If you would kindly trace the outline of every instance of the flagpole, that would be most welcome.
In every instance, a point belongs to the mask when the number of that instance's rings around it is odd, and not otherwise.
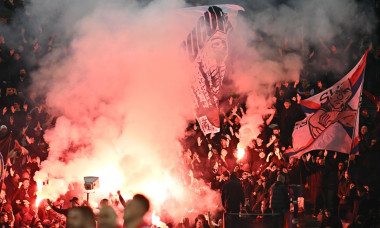
[[[350,165],[350,159],[352,151],[354,146],[355,138],[354,139],[357,125],[360,120],[357,119],[359,114],[362,102],[362,93],[364,80],[365,72],[366,65],[365,65],[362,73],[363,75],[363,77],[360,88],[359,101],[359,102],[357,110],[355,117],[355,122],[352,135],[351,138],[352,138],[351,149],[348,158],[348,163],[347,170],[349,169]],[[365,60],[367,57],[368,49],[365,54]],[[359,132],[358,135],[359,137]]]

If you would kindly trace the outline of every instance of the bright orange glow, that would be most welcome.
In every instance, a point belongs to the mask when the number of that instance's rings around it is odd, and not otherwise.
[[[100,191],[100,193],[107,195],[110,193],[115,192],[121,189],[123,182],[124,179],[121,171],[115,166],[111,164],[108,165],[103,168],[99,169],[94,175],[99,177],[99,181],[100,187],[96,192]]]
[[[237,152],[237,157],[238,159],[236,160],[240,160],[244,157],[245,153],[245,149],[243,148],[238,147]]]
[[[156,216],[155,211],[153,211],[152,216],[152,225],[156,225],[154,226],[162,228],[167,228],[168,226],[164,223],[161,221],[159,216]]]
[[[37,195],[36,202],[36,207],[38,207],[40,203],[43,199],[42,193],[41,188],[42,190],[43,182],[41,181],[36,181],[37,186],[37,190],[36,195]]]

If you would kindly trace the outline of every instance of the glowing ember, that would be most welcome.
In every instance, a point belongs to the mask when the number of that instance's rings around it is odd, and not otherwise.
[[[240,160],[244,157],[245,153],[245,149],[238,146],[237,152],[237,156],[238,160]]]
[[[155,211],[153,211],[152,216],[152,224],[153,226],[151,227],[163,228],[167,228],[168,226],[164,223],[161,221],[159,216],[156,216]]]

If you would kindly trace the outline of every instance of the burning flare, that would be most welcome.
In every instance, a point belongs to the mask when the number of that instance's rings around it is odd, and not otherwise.
[[[238,161],[242,159],[245,155],[245,149],[238,145],[237,150],[237,159]]]
[[[42,193],[43,182],[41,181],[36,181],[37,188],[37,192],[36,193],[37,197],[35,203],[37,205],[35,205],[37,209],[39,206],[39,205],[43,199],[43,191]]]
[[[152,216],[152,227],[163,228],[168,228],[168,227],[165,223],[160,220],[160,216],[157,216],[155,211],[153,209]]]

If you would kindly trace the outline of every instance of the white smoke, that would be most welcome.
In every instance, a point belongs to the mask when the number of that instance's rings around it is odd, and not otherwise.
[[[46,93],[47,106],[52,113],[57,113],[58,117],[55,127],[46,132],[45,137],[50,146],[49,159],[42,164],[42,169],[36,174],[35,179],[41,181],[49,180],[49,184],[43,187],[41,193],[45,197],[55,198],[67,192],[70,183],[83,183],[83,176],[100,176],[100,187],[95,196],[97,200],[120,189],[123,194],[129,197],[136,193],[146,194],[152,201],[155,210],[160,210],[162,205],[178,222],[186,209],[205,210],[214,209],[219,200],[218,195],[202,184],[198,187],[205,187],[206,194],[202,197],[202,201],[196,200],[198,196],[184,180],[188,179],[188,171],[181,162],[181,147],[177,139],[182,136],[188,120],[194,118],[194,105],[190,91],[190,70],[183,60],[184,56],[179,51],[179,45],[191,28],[184,27],[173,11],[185,5],[177,1],[157,1],[143,8],[121,4],[111,5],[99,4],[94,11],[72,24],[73,39],[67,52],[55,51],[45,58],[39,71],[34,73],[35,88]]]
[[[35,175],[37,180],[49,180],[49,185],[43,187],[44,196],[54,198],[67,192],[69,183],[82,182],[85,175],[99,176],[101,188],[98,192],[99,198],[118,189],[129,196],[137,192],[148,194],[157,209],[162,204],[177,220],[184,214],[178,208],[208,209],[217,201],[215,192],[207,191],[200,201],[189,187],[181,181],[187,174],[179,159],[181,148],[177,140],[182,134],[188,119],[193,119],[193,102],[189,93],[189,71],[178,51],[179,45],[193,26],[193,22],[170,12],[185,5],[183,1],[167,0],[152,1],[142,8],[135,1],[81,1],[36,0],[26,8],[30,16],[44,25],[45,31],[40,34],[42,39],[47,39],[51,31],[58,30],[62,42],[41,63],[39,71],[33,73],[34,89],[46,94],[49,111],[58,115],[56,126],[46,132],[46,139],[51,147],[48,160],[42,164],[42,170]],[[304,64],[301,59],[309,52],[301,47],[318,44],[320,37],[328,43],[332,38],[345,32],[352,34],[370,29],[357,5],[344,0],[332,1],[289,1],[291,7],[284,5],[280,7],[259,1],[241,1],[249,20],[241,18],[234,32],[230,48],[232,62],[231,77],[239,93],[247,94],[247,114],[242,121],[241,138],[243,145],[258,134],[257,126],[262,123],[262,115],[271,111],[267,108],[272,103],[273,83],[282,80],[297,80]],[[283,46],[285,39],[288,47],[303,50],[290,53],[280,53],[277,46]],[[264,31],[275,44],[259,37]],[[211,5],[224,1],[209,1]],[[69,49],[64,48],[69,43]]]

